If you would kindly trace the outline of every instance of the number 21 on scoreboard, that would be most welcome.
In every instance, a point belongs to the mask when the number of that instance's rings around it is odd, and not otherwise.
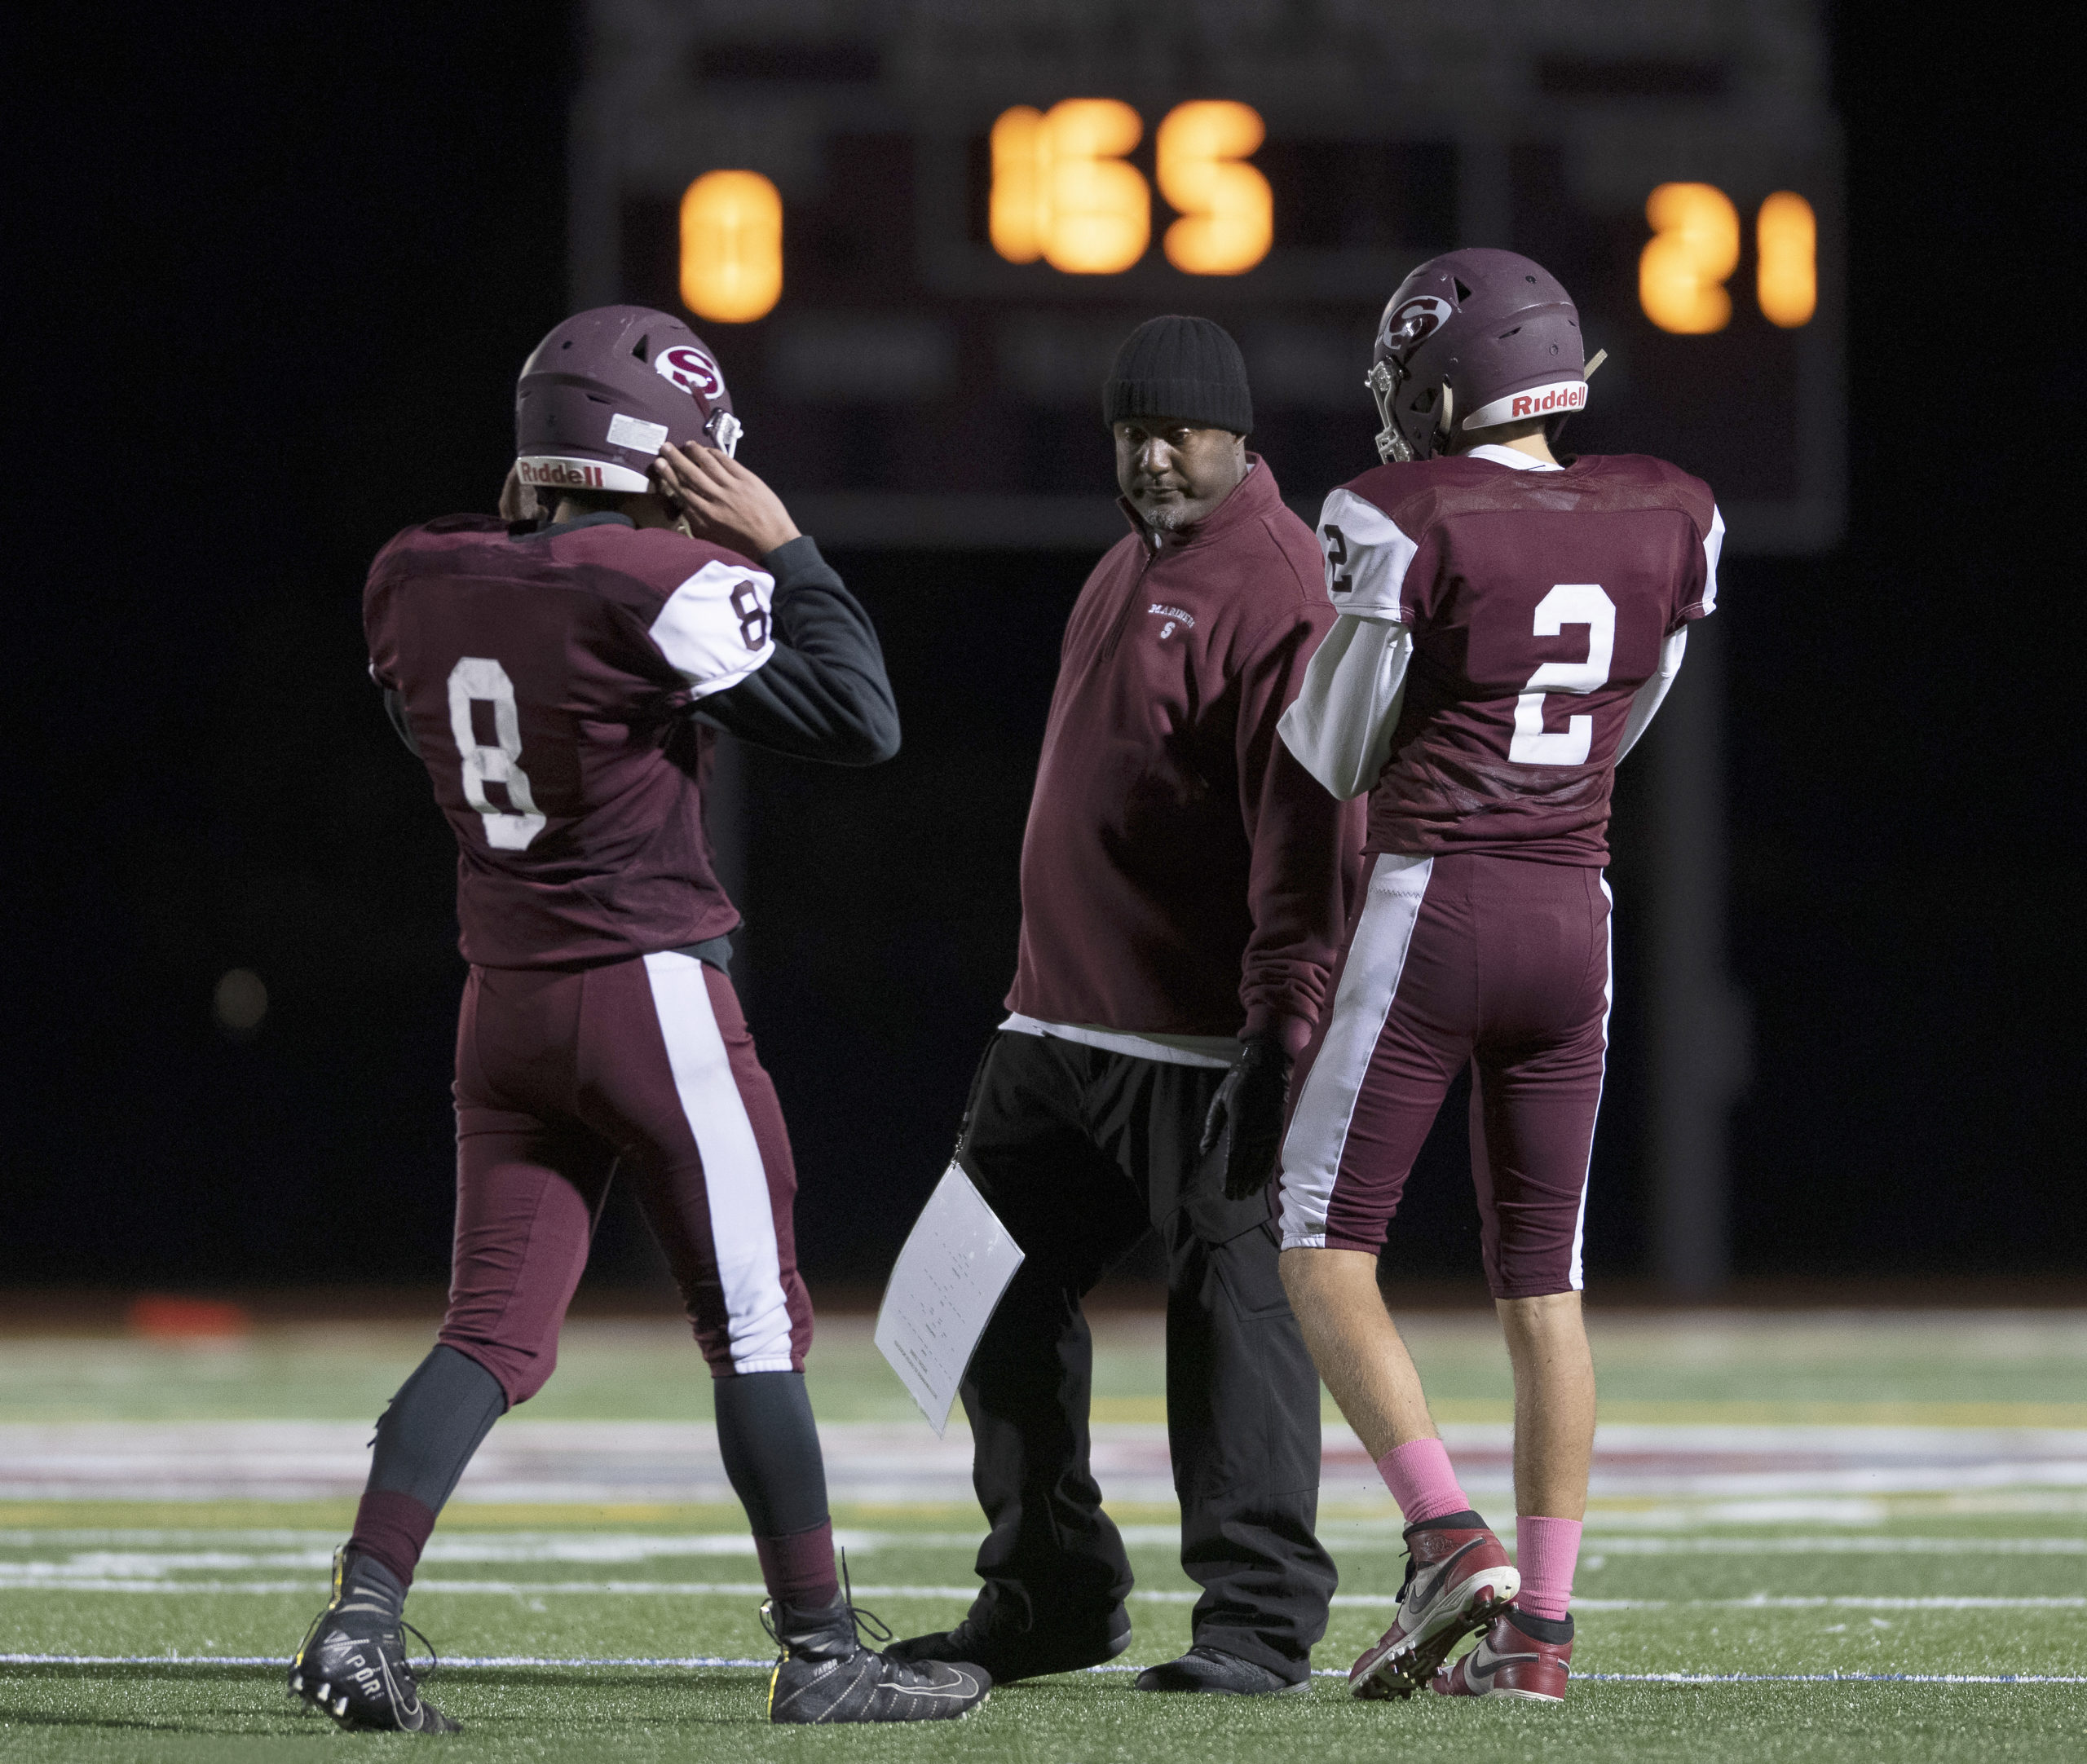
[[[1647,201],[1646,217],[1654,235],[1644,249],[1639,266],[1641,309],[1659,329],[1678,334],[1705,334],[1722,330],[1729,321],[1733,302],[1724,284],[1739,265],[1741,236],[1739,213],[1728,196],[1715,186],[1698,183],[1666,183],[1656,187]],[[1796,329],[1811,321],[1817,303],[1816,221],[1811,205],[1794,192],[1780,191],[1765,199],[1758,214],[1756,295],[1763,315],[1780,329]]]

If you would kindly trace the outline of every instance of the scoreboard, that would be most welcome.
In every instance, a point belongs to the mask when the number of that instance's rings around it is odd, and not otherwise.
[[[1092,0],[746,7],[699,0],[595,0],[573,131],[572,267],[578,302],[633,300],[685,313],[718,355],[747,429],[742,457],[777,478],[807,527],[836,545],[1096,545],[1120,536],[1099,390],[1117,343],[1144,318],[1169,311],[1209,315],[1239,339],[1253,383],[1256,448],[1308,518],[1327,489],[1374,463],[1377,416],[1362,383],[1379,311],[1411,267],[1458,245],[1507,245],[1542,261],[1576,297],[1589,350],[1608,352],[1568,447],[1662,454],[1710,482],[1738,552],[1815,552],[1837,542],[1842,509],[1841,179],[1821,27],[1809,0],[1595,0],[1572,7],[1348,0],[1204,0],[1125,8]]]
[[[1607,355],[1564,439],[1568,451],[1653,452],[1707,479],[1727,520],[1727,554],[1824,553],[1839,543],[1845,505],[1842,165],[1820,0],[590,0],[585,78],[572,114],[569,258],[575,306],[631,300],[684,312],[718,355],[746,428],[739,456],[774,480],[801,524],[830,547],[1105,547],[1123,536],[1099,392],[1118,344],[1144,319],[1169,311],[1212,317],[1239,340],[1251,379],[1257,449],[1308,522],[1330,488],[1375,464],[1376,411],[1363,384],[1380,311],[1414,266],[1455,246],[1507,246],[1543,262],[1577,298],[1586,349]],[[1678,1294],[1714,1292],[1728,1263],[1730,1107],[1746,1082],[1747,1013],[1725,959],[1724,631],[1735,610],[1692,628],[1688,669],[1629,776],[1646,857],[1626,918],[1626,988],[1645,990],[1644,1149],[1655,1272]],[[736,898],[752,832],[727,742],[711,792],[711,831]]]

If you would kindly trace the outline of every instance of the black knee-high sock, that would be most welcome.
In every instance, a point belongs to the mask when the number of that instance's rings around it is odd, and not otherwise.
[[[777,1371],[735,1376],[716,1380],[713,1387],[721,1454],[728,1478],[748,1514],[768,1591],[776,1603],[801,1609],[829,1607],[841,1595],[835,1568],[822,1453],[803,1374]]]
[[[401,1603],[433,1525],[474,1453],[506,1405],[505,1393],[493,1376],[466,1355],[439,1344],[402,1386],[377,1424],[372,1468],[349,1543],[348,1585],[367,1597]]]

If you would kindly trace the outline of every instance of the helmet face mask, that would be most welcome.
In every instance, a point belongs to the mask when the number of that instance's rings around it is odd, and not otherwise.
[[[1396,410],[1398,388],[1405,373],[1383,359],[1374,361],[1364,382],[1373,395],[1383,426],[1374,439],[1381,461],[1387,463],[1409,463],[1416,456],[1410,443],[1400,430]]]
[[[1381,459],[1396,463],[1433,457],[1457,432],[1542,417],[1554,439],[1567,414],[1584,406],[1586,393],[1577,310],[1562,287],[1532,260],[1501,250],[1474,249],[1449,253],[1423,264],[1408,276],[1384,308],[1366,381],[1383,426],[1375,439]]]
[[[1437,439],[1451,433],[1454,399],[1454,388],[1444,383],[1440,404],[1434,412],[1435,422],[1419,426],[1425,432],[1425,451],[1419,451],[1401,427],[1398,410],[1400,386],[1409,377],[1394,364],[1381,359],[1374,363],[1365,382],[1373,395],[1383,426],[1374,438],[1381,461],[1387,463],[1405,463],[1433,456]],[[1424,412],[1427,400],[1420,400]]]
[[[733,457],[743,432],[715,357],[685,323],[668,314],[636,306],[614,306],[577,313],[550,332],[525,362],[516,389],[517,473],[523,483],[551,492],[566,489],[640,494],[651,491],[651,465],[664,445],[705,446]]]

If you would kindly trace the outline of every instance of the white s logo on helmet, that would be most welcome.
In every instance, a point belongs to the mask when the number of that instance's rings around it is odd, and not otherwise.
[[[1454,309],[1449,302],[1437,297],[1423,296],[1408,301],[1388,317],[1379,341],[1380,348],[1401,359],[1419,343],[1452,316]]]
[[[658,352],[652,363],[656,372],[683,390],[707,402],[714,401],[723,391],[723,380],[716,364],[704,351],[691,345],[681,345]]]

